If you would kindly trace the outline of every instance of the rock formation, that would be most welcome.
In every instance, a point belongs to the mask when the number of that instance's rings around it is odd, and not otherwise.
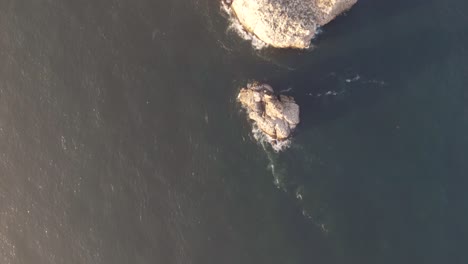
[[[241,89],[238,96],[238,100],[247,112],[249,117],[260,130],[271,139],[270,143],[274,144],[289,139],[292,132],[299,123],[299,107],[295,102],[293,98],[285,95],[275,95],[273,89],[268,84],[253,84]]]
[[[264,42],[274,47],[283,48],[307,48],[318,27],[326,24],[335,18],[336,16],[350,8],[358,1],[356,0],[225,0],[230,2],[228,5],[244,28],[247,31],[251,33]]]

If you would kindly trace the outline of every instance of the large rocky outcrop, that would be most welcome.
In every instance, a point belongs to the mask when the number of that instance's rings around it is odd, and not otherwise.
[[[293,98],[285,95],[275,95],[271,86],[264,84],[253,84],[241,89],[238,96],[239,101],[247,112],[250,118],[262,132],[270,138],[270,143],[274,144],[289,139],[292,132],[300,122],[299,115],[299,107],[295,102]]]
[[[316,31],[317,26],[322,26],[334,19],[338,15],[353,6],[358,0],[224,0],[229,4],[231,9],[245,30],[253,34],[264,42],[274,47],[283,48],[307,48]]]

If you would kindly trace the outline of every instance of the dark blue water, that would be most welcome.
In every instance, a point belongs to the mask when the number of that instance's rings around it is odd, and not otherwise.
[[[349,12],[325,27],[309,51],[254,50],[251,45],[227,29],[230,23],[216,1],[200,0],[189,1],[107,0],[100,1],[0,0],[0,263],[360,263],[467,263],[468,229],[468,90],[468,59],[467,2],[459,0],[439,1],[408,1],[362,0]],[[252,80],[268,81],[278,90],[292,88],[288,93],[300,103],[302,120],[290,149],[278,155],[252,139],[249,125],[235,100],[239,87]]]

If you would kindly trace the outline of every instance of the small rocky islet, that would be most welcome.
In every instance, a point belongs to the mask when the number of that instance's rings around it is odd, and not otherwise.
[[[254,124],[266,137],[268,142],[270,142],[273,148],[278,151],[283,149],[290,137],[292,133],[300,121],[299,112],[299,106],[292,97],[284,95],[276,95],[273,89],[270,85],[266,84],[253,83],[244,88],[241,89],[238,96],[238,100],[246,111],[250,120],[252,120]]]

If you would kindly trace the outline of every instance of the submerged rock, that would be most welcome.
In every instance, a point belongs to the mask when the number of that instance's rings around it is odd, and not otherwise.
[[[269,141],[276,150],[275,144],[277,146],[281,145],[281,142],[289,139],[292,132],[300,122],[299,115],[299,106],[297,105],[292,97],[283,95],[277,96],[269,85],[265,84],[254,84],[240,90],[238,97],[238,99],[242,106],[247,112],[249,117],[263,134],[268,137]]]
[[[358,1],[356,0],[230,0],[228,5],[235,15],[246,31],[251,33],[264,42],[274,47],[283,48],[307,48],[318,27],[326,24],[335,18],[336,16],[350,8]]]

